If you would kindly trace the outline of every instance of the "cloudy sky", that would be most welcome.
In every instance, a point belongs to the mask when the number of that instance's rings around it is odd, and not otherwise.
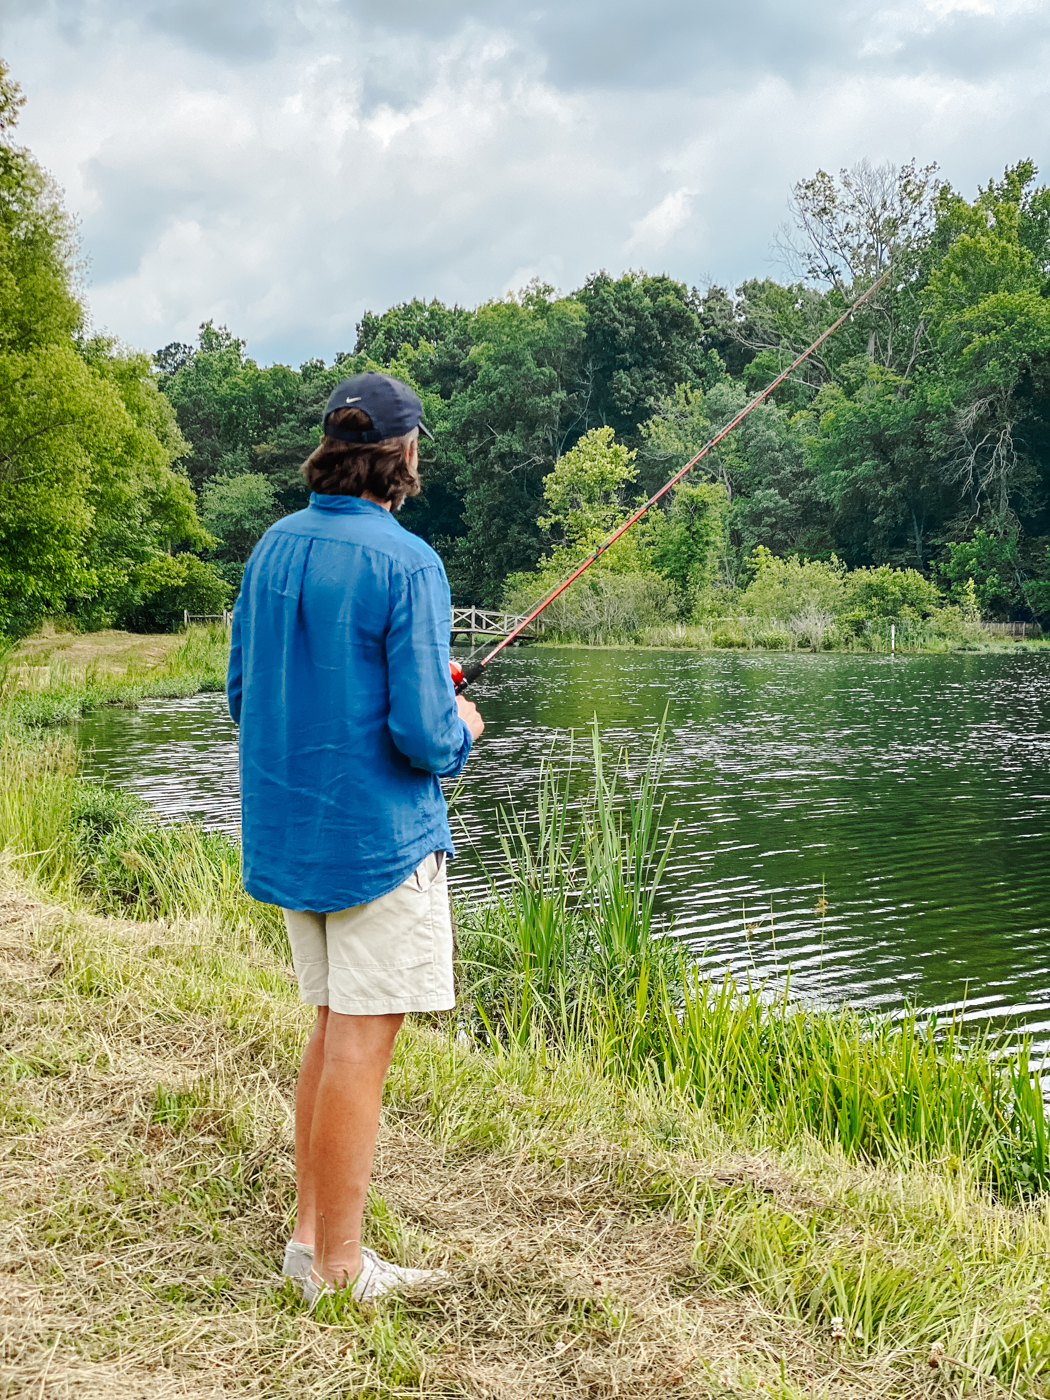
[[[894,7],[857,0],[560,0],[557,4],[474,0],[21,0],[1,0],[0,48],[28,97],[20,134],[60,182],[80,223],[93,323],[146,350],[195,337],[198,323],[211,317],[241,334],[258,360],[292,362],[352,347],[360,313],[419,295],[474,305],[539,277],[569,291],[597,268],[645,267],[700,286],[784,273],[771,247],[795,180],[859,161],[939,161],[944,176],[966,193],[1022,156],[1033,156],[1050,179],[1050,3],[1046,0],[906,0]]]

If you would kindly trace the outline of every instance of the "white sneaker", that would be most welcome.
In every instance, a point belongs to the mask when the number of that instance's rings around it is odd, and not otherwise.
[[[312,1247],[290,1239],[285,1246],[283,1263],[281,1272],[283,1276],[302,1281],[309,1278],[313,1266],[314,1251]]]
[[[392,1292],[425,1288],[437,1289],[449,1282],[450,1276],[446,1271],[408,1268],[384,1260],[367,1247],[360,1250],[362,1268],[350,1287],[350,1292],[355,1301],[366,1304],[374,1303],[379,1297]],[[312,1308],[322,1296],[335,1294],[340,1290],[314,1276],[312,1271],[303,1279],[303,1297]]]

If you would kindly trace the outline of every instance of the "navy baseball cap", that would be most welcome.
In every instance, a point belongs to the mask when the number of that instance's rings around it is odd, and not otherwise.
[[[405,382],[376,371],[368,371],[342,380],[332,391],[326,405],[324,417],[324,435],[349,443],[373,443],[405,435],[415,428],[433,441],[433,435],[422,422],[422,404],[417,394]],[[368,414],[373,424],[373,430],[356,431],[328,425],[328,419],[337,409],[356,406]]]

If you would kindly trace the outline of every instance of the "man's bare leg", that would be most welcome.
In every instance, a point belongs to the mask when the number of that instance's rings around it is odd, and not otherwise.
[[[403,1015],[350,1016],[329,1011],[322,1029],[320,1016],[304,1059],[303,1069],[314,1073],[314,1038],[319,1038],[321,1066],[315,1089],[308,1151],[299,1175],[308,1197],[312,1194],[312,1231],[305,1199],[299,1202],[296,1238],[315,1247],[314,1275],[341,1285],[353,1280],[359,1271],[362,1217],[373,1163],[383,1084]],[[309,1090],[309,1082],[302,1085],[304,1110]]]
[[[323,1069],[325,1033],[329,1010],[327,1006],[319,1006],[317,1010],[317,1020],[306,1045],[297,1082],[295,1114],[295,1153],[297,1188],[297,1203],[295,1229],[291,1239],[312,1248],[314,1244],[314,1220],[316,1189],[310,1154],[310,1143],[317,1090]]]

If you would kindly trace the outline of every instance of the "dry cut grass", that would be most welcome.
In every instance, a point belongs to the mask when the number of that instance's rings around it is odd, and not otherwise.
[[[457,1044],[452,1027],[409,1026],[391,1072],[367,1228],[374,1245],[401,1261],[444,1265],[454,1282],[441,1296],[388,1301],[373,1313],[339,1303],[313,1317],[274,1275],[292,1212],[291,1091],[307,1018],[284,967],[248,930],[225,934],[206,922],[142,923],[90,917],[32,899],[10,879],[0,896],[3,1020],[2,1296],[4,1396],[64,1397],[407,1396],[517,1400],[522,1397],[882,1396],[1045,1395],[1045,1302],[1050,1223],[1045,1208],[1007,1209],[975,1193],[957,1166],[897,1172],[856,1167],[805,1144],[781,1154],[729,1142],[695,1104],[631,1089],[576,1060],[549,1061],[542,1052],[482,1053]]]
[[[53,625],[45,625],[39,633],[22,640],[14,650],[11,658],[14,665],[29,668],[44,668],[59,662],[72,669],[94,668],[105,674],[123,674],[131,667],[146,670],[159,669],[184,642],[184,634],[139,634],[110,629],[89,633],[66,632],[56,631]]]

